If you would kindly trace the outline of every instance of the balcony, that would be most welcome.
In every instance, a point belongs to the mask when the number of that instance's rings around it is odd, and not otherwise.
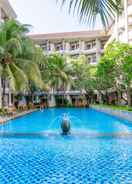
[[[46,52],[48,55],[53,54],[51,53],[56,52],[60,54],[65,54],[73,56],[71,55],[85,54],[83,55],[88,54],[92,54],[96,53],[97,49],[96,51],[96,48],[91,48],[93,49],[86,50],[80,49],[70,50],[64,49],[66,50],[60,50],[54,51],[56,50],[50,50]],[[100,49],[101,54],[103,51],[103,49]]]
[[[82,50],[81,53],[84,54],[91,54],[96,53],[96,48],[95,47],[87,50]]]
[[[6,87],[5,89],[5,93],[8,94],[10,91],[9,87]],[[3,88],[1,88],[1,93],[3,93]]]
[[[132,28],[132,16],[130,17],[128,17],[128,24],[129,28]]]
[[[128,16],[132,16],[132,4],[128,6]]]
[[[65,50],[65,53],[69,55],[76,55],[81,53],[81,50],[80,49],[77,49],[73,50]]]
[[[128,32],[128,34],[129,40],[132,40],[132,30]]]

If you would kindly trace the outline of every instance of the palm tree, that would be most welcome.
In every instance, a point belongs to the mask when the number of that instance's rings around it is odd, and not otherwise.
[[[14,92],[23,92],[27,90],[29,86],[29,80],[30,80],[35,83],[38,87],[42,87],[43,85],[42,81],[41,80],[41,76],[36,60],[33,59],[33,55],[35,54],[35,47],[32,42],[28,39],[27,40],[26,34],[28,31],[28,25],[23,25],[18,22],[15,20],[8,20],[0,25],[0,70],[1,78],[3,81],[3,98],[4,99],[5,93],[6,81],[8,81],[10,89]],[[5,105],[4,100],[3,100],[3,105]]]
[[[52,87],[53,93],[55,89],[56,90],[63,90],[64,92],[64,96],[65,94],[65,90],[66,90],[68,85],[72,82],[71,73],[71,67],[70,69],[68,62],[67,64],[66,59],[65,57],[58,54],[59,53],[55,53],[47,57],[47,64],[45,66],[43,74],[43,78],[49,85],[51,89]]]
[[[70,83],[70,74],[68,66],[64,57],[58,54],[53,54],[48,57],[48,69],[47,67],[49,74],[49,76],[48,77],[50,86],[57,90],[61,88],[63,88],[65,90],[68,83],[69,81]]]
[[[105,28],[109,25],[110,21],[111,20],[109,19],[114,20],[115,16],[115,13],[119,12],[121,9],[121,0],[59,0],[57,1],[61,2],[63,6],[66,2],[67,3],[69,7],[69,11],[79,15],[81,21],[87,22],[90,25],[94,25],[94,22],[95,24],[97,18],[100,17],[101,20],[103,25],[105,26]]]
[[[22,39],[21,41],[20,33],[23,29],[23,27],[21,27],[13,20],[9,20],[11,21],[6,21],[6,22],[1,24],[0,29],[0,60],[1,76],[3,83],[3,105],[5,105],[4,103],[5,91],[6,85],[6,81],[8,81],[10,85],[10,88],[14,91],[19,90],[23,90],[26,88],[28,81],[27,77],[23,71],[16,65],[15,61],[17,57],[17,55],[21,54],[22,50],[21,45]]]

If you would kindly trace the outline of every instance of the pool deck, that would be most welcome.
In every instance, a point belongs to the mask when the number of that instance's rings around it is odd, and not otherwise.
[[[127,111],[123,110],[117,110],[107,107],[91,106],[92,108],[98,111],[111,115],[116,117],[119,118],[129,121],[132,123],[132,112]]]
[[[37,109],[33,109],[31,110],[25,111],[18,113],[15,114],[10,116],[0,116],[0,124],[3,124],[10,120],[18,118],[27,114],[29,114],[33,112],[37,111]]]

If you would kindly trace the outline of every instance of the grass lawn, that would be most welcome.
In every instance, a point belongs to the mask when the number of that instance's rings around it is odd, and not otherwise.
[[[96,104],[92,105],[94,107],[98,107],[109,108],[117,110],[123,110],[128,111],[132,111],[132,107],[124,106],[112,105],[98,104],[94,105]]]

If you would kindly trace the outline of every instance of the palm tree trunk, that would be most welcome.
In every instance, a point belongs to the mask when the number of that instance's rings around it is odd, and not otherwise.
[[[99,95],[98,93],[99,97],[98,95],[99,99],[99,104],[100,104],[104,103],[102,101],[102,94],[100,90],[98,90]]]
[[[3,79],[3,84],[2,89],[3,87],[2,98],[2,107],[5,107],[6,104],[5,103],[6,90],[6,81],[4,77]]]
[[[105,95],[106,100],[106,104],[110,105],[109,104],[109,97],[107,89]]]
[[[132,106],[132,101],[131,88],[129,86],[127,89],[127,96],[128,106]]]
[[[2,81],[0,76],[0,108],[2,108]]]
[[[117,105],[120,105],[121,101],[122,95],[121,91],[117,89]]]

